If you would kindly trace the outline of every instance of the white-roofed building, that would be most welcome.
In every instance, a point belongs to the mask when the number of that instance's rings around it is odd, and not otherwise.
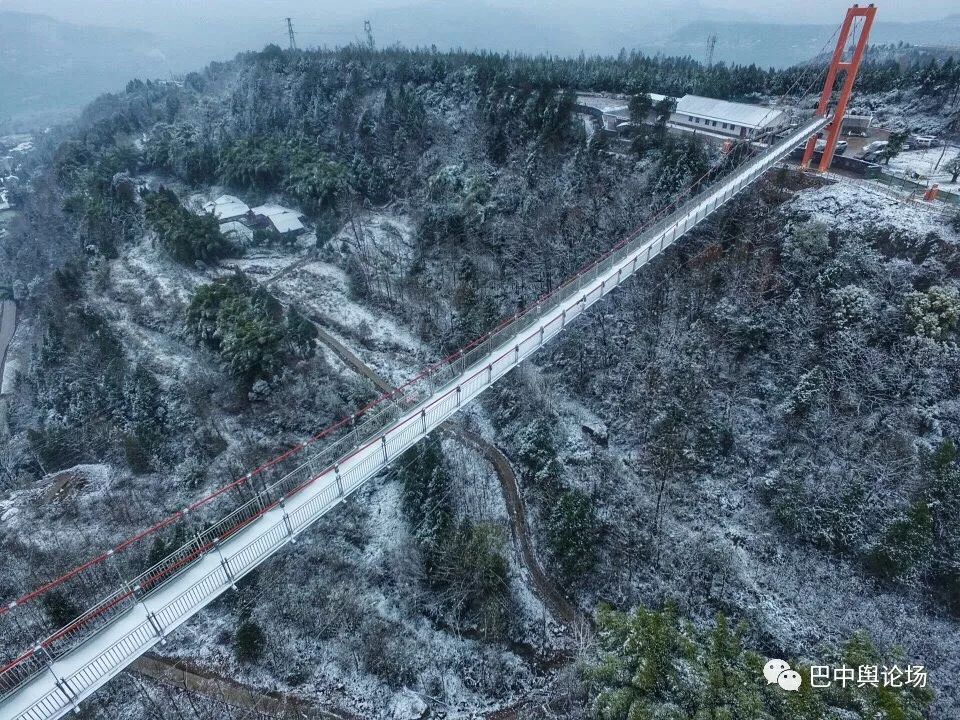
[[[220,224],[220,231],[228,240],[235,244],[243,246],[252,244],[254,237],[253,229],[241,222],[236,220],[232,220]]]
[[[205,203],[202,207],[205,211],[214,215],[218,221],[223,222],[239,219],[245,217],[249,213],[250,209],[244,202],[234,196],[228,195],[222,195],[213,201]]]
[[[271,227],[281,234],[298,234],[305,230],[300,214],[294,210],[274,204],[265,204],[254,208],[250,211],[261,224]]]
[[[738,138],[751,138],[781,128],[789,123],[789,116],[783,110],[692,95],[686,95],[678,99],[676,109],[671,118],[670,122],[687,130],[701,131]]]

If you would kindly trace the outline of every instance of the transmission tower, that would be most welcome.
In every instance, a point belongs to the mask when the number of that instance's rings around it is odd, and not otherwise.
[[[295,37],[295,34],[291,18],[287,16],[286,21],[288,29],[289,41],[289,49],[296,50],[297,48]]]
[[[716,34],[711,34],[707,40],[707,49],[706,64],[707,68],[712,67],[714,52],[717,40],[718,39]]]
[[[364,31],[366,35],[368,48],[372,50],[375,49],[375,44],[374,37],[372,31],[372,26],[370,20],[364,20]]]

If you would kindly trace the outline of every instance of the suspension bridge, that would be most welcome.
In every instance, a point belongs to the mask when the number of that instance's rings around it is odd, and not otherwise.
[[[790,134],[711,184],[698,183],[666,209],[670,214],[631,234],[563,284],[481,338],[316,437],[175,514],[128,541],[0,609],[3,616],[91,568],[109,564],[115,555],[160,529],[179,523],[190,525],[190,519],[231,490],[246,487],[250,497],[232,511],[210,523],[193,523],[193,537],[167,556],[92,605],[73,622],[37,642],[0,668],[0,717],[4,720],[52,720],[68,713],[139,657],[161,643],[176,629],[276,553],[295,544],[300,535],[405,452],[560,333],[591,307],[748,187],[803,142],[811,149],[815,135],[828,126],[827,162],[841,125],[828,116],[828,102],[835,72],[829,80],[815,115],[802,120]],[[848,14],[832,64],[848,71],[843,93],[849,93],[862,51],[846,64],[840,51],[850,29],[851,15],[873,19],[874,8],[854,8]],[[340,437],[316,451],[316,440],[333,437],[336,430]],[[858,44],[865,44],[870,24],[866,24]]]

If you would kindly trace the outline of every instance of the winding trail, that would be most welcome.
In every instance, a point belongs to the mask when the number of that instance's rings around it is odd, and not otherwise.
[[[477,434],[448,421],[442,425],[444,430],[481,453],[493,466],[499,479],[506,503],[511,533],[518,548],[522,563],[529,576],[530,582],[536,594],[557,620],[569,625],[577,621],[579,616],[576,610],[545,572],[534,551],[528,527],[526,512],[516,475],[507,456],[493,444]],[[356,372],[373,383],[382,392],[391,392],[394,388],[342,343],[333,337],[320,326],[315,316],[313,320],[318,333],[318,339]]]
[[[569,628],[580,622],[589,622],[589,618],[582,616],[547,575],[537,557],[530,538],[525,507],[516,475],[508,458],[495,445],[479,435],[447,420],[441,427],[443,431],[449,433],[479,452],[491,463],[500,482],[506,505],[511,534],[532,588],[534,592],[556,620],[563,622]],[[355,372],[372,382],[382,392],[391,392],[394,388],[346,346],[321,327],[318,318],[312,317],[320,341]],[[529,708],[531,700],[527,697],[514,704],[483,715],[486,720],[517,720],[523,710]],[[557,657],[548,662],[552,665],[561,658]]]
[[[357,716],[341,711],[319,709],[294,696],[267,694],[259,690],[178,661],[150,654],[137,660],[130,670],[154,681],[269,718],[317,720],[360,720]],[[525,508],[516,475],[508,458],[493,444],[477,434],[449,422],[442,426],[444,430],[479,452],[491,463],[500,482],[506,504],[511,533],[534,592],[558,621],[571,627],[581,616],[545,572],[535,553],[529,533]],[[384,392],[393,391],[392,386],[346,346],[323,328],[317,317],[312,317],[318,339],[350,368]],[[493,712],[485,716],[489,720],[513,720],[531,701],[523,700],[516,704]]]
[[[577,622],[579,616],[575,608],[560,591],[546,573],[538,559],[532,545],[526,518],[526,512],[516,476],[508,459],[497,447],[474,432],[458,427],[450,428],[459,438],[476,449],[493,465],[500,480],[506,503],[511,531],[531,583],[536,593],[554,616],[568,625]]]

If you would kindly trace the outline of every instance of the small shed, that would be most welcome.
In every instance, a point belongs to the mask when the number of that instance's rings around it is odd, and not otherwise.
[[[841,128],[841,133],[845,135],[867,137],[867,132],[872,125],[872,116],[868,115],[856,115],[848,114],[844,116]]]
[[[299,234],[305,230],[300,214],[296,211],[276,204],[265,204],[252,209],[251,212],[258,224],[266,227],[270,227],[282,234]]]

